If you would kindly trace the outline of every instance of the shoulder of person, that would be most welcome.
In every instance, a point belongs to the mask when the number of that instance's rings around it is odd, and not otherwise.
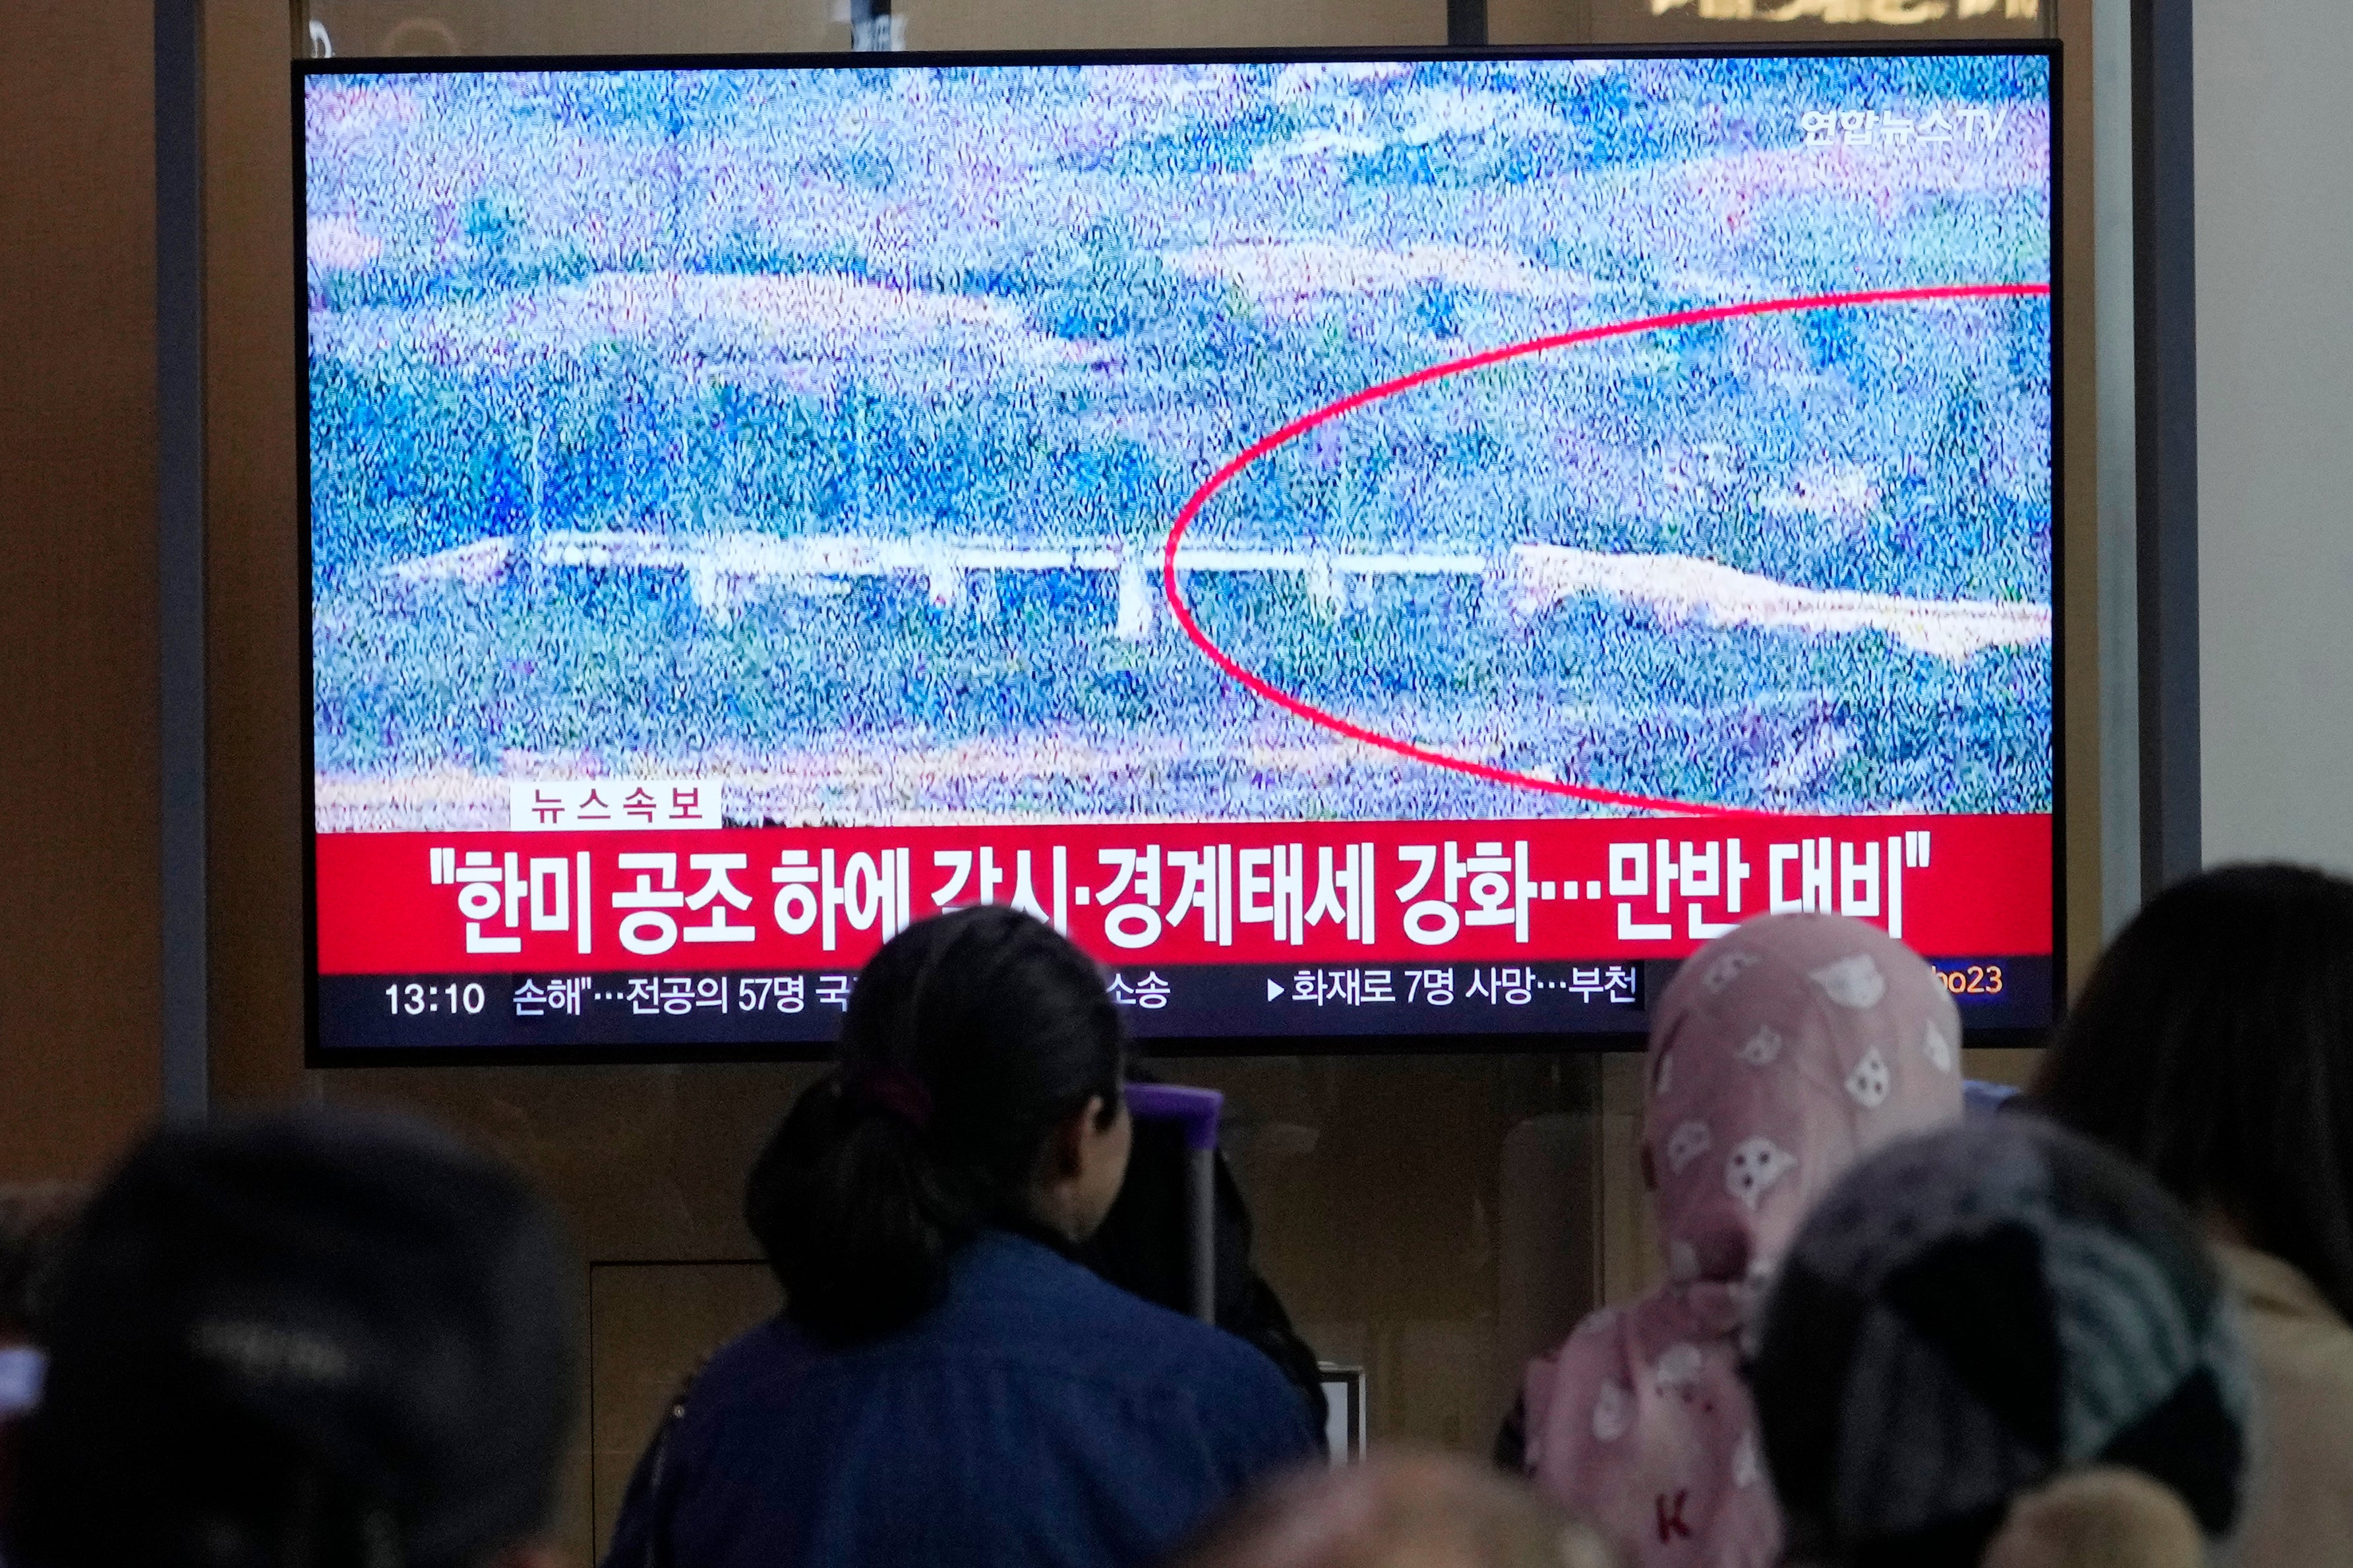
[[[1171,1323],[1195,1323],[1107,1280],[1079,1261],[1040,1241],[1007,1232],[990,1231],[975,1239],[961,1262],[950,1293],[953,1310],[976,1319],[1010,1317],[1042,1338],[1058,1342],[1071,1330],[1082,1327],[1095,1337],[1133,1334],[1154,1340],[1166,1335]]]
[[[2294,1371],[2299,1382],[2324,1382],[2338,1391],[2353,1390],[2353,1331],[2306,1275],[2282,1258],[2242,1247],[2218,1244],[2214,1250],[2222,1264],[2242,1314],[2250,1352],[2258,1365],[2271,1371]],[[2348,1422],[2353,1424],[2353,1406],[2348,1406]]]
[[[1079,1264],[1055,1257],[1071,1272],[1059,1282],[1079,1311],[1104,1335],[1129,1341],[1124,1349],[1133,1367],[1187,1383],[1198,1383],[1207,1374],[1245,1384],[1266,1383],[1288,1392],[1289,1384],[1273,1361],[1241,1337],[1145,1299],[1106,1280]]]
[[[2333,1314],[2293,1314],[2254,1306],[2242,1310],[2242,1320],[2249,1357],[2273,1402],[2290,1400],[2300,1405],[2336,1413],[2340,1429],[2353,1436],[2353,1329]]]
[[[1314,1440],[1298,1394],[1275,1363],[1260,1349],[1236,1334],[1138,1297],[1039,1243],[1007,1238],[1020,1253],[1008,1259],[1052,1301],[1051,1311],[1030,1321],[1042,1343],[1077,1349],[1092,1381],[1116,1383],[1147,1394],[1155,1407],[1166,1408],[1170,1401],[1191,1405],[1210,1426],[1271,1427],[1286,1442],[1294,1427],[1303,1442]]]
[[[801,1329],[779,1313],[736,1335],[706,1356],[681,1385],[666,1414],[670,1427],[704,1426],[730,1407],[767,1403],[790,1394],[792,1388],[825,1360],[825,1354]]]
[[[1195,1319],[1167,1313],[1176,1326],[1170,1331],[1165,1381],[1169,1387],[1183,1389],[1194,1405],[1205,1428],[1226,1435],[1231,1446],[1279,1465],[1320,1450],[1321,1440],[1298,1388],[1262,1350],[1234,1334]]]

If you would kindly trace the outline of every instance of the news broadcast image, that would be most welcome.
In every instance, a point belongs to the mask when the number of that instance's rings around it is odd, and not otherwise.
[[[1833,910],[1884,926],[1935,961],[1972,1027],[2037,1027],[2052,1015],[2054,746],[2052,60],[2042,52],[1853,56],[824,65],[309,72],[303,75],[316,1049],[818,1054],[838,1031],[857,969],[894,931],[946,908],[1010,903],[1060,927],[1096,958],[1135,1037],[1240,1047],[1639,1035],[1662,978],[1704,941],[1767,910]]]

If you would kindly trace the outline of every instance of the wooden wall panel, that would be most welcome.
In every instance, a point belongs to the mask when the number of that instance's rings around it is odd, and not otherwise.
[[[12,0],[0,19],[0,765],[9,823],[0,837],[0,1178],[94,1174],[157,1110],[160,1095],[155,309],[153,9],[146,0]]]
[[[213,1094],[216,1105],[283,1100],[300,1087],[301,1057],[301,728],[309,712],[299,673],[305,610],[299,571],[297,484],[297,352],[290,90],[290,27],[286,0],[206,0],[207,494],[210,699],[209,884]]]

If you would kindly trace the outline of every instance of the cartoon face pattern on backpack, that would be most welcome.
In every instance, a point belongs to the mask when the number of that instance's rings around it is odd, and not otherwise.
[[[1739,1371],[1740,1338],[1765,1281],[1812,1205],[1856,1160],[1897,1139],[1957,1121],[1962,1110],[1958,1016],[1942,983],[1921,959],[1875,928],[1837,916],[1796,914],[1756,920],[1705,947],[1683,967],[1660,1001],[1646,1063],[1645,1136],[1668,1282],[1627,1308],[1596,1313],[1553,1355],[1531,1363],[1527,1378],[1527,1466],[1546,1492],[1606,1529],[1629,1563],[1649,1568],[1766,1568],[1778,1561],[1781,1535]]]

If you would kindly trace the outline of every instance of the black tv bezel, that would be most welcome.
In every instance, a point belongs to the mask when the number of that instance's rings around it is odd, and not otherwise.
[[[830,1046],[805,1041],[753,1047],[733,1043],[654,1047],[322,1047],[320,1038],[316,858],[315,690],[307,226],[308,223],[306,83],[321,78],[754,69],[821,70],[1169,65],[1246,65],[1687,59],[1926,58],[1978,56],[2040,57],[2049,68],[2052,549],[2052,1024],[2043,1027],[1970,1027],[1964,1041],[1970,1048],[2043,1046],[2063,1013],[2067,986],[2064,460],[2063,50],[2056,38],[1844,44],[1342,47],[509,56],[300,58],[291,63],[293,254],[300,514],[298,618],[301,626],[304,1066],[312,1068],[405,1067],[663,1066],[718,1063],[813,1063],[831,1059]],[[1635,1032],[1339,1036],[1264,1035],[1139,1040],[1137,1054],[1155,1058],[1546,1055],[1577,1056],[1642,1050],[1647,1036]]]

